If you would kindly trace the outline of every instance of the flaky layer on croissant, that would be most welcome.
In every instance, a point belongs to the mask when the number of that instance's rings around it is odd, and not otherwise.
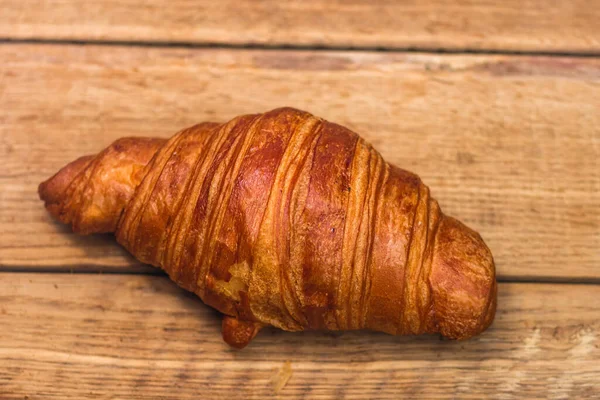
[[[438,332],[447,337],[461,340],[479,333],[491,325],[496,307],[495,267],[491,253],[479,235],[455,219],[444,215],[418,176],[386,163],[374,148],[349,129],[295,109],[281,108],[262,114],[240,116],[224,124],[203,123],[184,130],[169,139],[122,138],[95,156],[87,156],[70,163],[39,187],[39,193],[50,213],[79,233],[115,232],[118,242],[141,261],[162,268],[178,285],[197,294],[205,303],[224,313],[223,338],[234,347],[244,347],[265,324],[291,331],[314,329],[339,330],[369,329],[400,335]]]

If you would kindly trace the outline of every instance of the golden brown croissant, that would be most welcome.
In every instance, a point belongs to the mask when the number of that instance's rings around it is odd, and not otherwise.
[[[281,108],[262,114],[240,116],[224,124],[203,123],[181,131],[170,139],[122,138],[95,156],[87,156],[70,163],[38,188],[49,212],[78,233],[115,232],[118,241],[140,261],[163,268],[178,285],[197,294],[204,302],[225,314],[222,333],[226,342],[235,347],[244,347],[265,324],[291,331],[314,329],[339,330],[369,329],[400,335],[438,332],[449,338],[464,339],[484,331],[492,322],[496,307],[495,267],[491,253],[479,235],[455,219],[445,216],[419,177],[385,162],[377,151],[351,130],[295,109]]]

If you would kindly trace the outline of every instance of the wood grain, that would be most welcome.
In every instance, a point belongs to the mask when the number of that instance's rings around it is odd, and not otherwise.
[[[232,350],[223,343],[220,334],[220,317],[196,298],[182,291],[164,277],[78,274],[2,273],[0,277],[0,396],[4,399],[50,399],[227,398],[272,398],[288,361],[291,376],[278,395],[284,398],[491,398],[511,399],[534,398],[599,398],[600,353],[600,285],[502,284],[499,290],[499,311],[493,326],[481,336],[462,342],[441,341],[436,337],[396,337],[368,332],[322,333],[289,333],[276,330],[265,330],[243,351]]]
[[[500,278],[598,279],[600,275],[600,92],[600,60],[594,58],[438,55],[391,53],[286,51],[4,44],[0,48],[0,109],[11,111],[0,114],[0,264],[1,268],[114,269],[125,271],[140,267],[107,236],[78,238],[50,220],[36,194],[37,185],[68,162],[84,154],[95,153],[115,139],[127,135],[167,137],[182,128],[203,120],[223,121],[243,113],[259,112],[285,105],[297,107],[350,127],[372,142],[390,162],[420,174],[447,213],[457,217],[483,234],[495,257]]]
[[[376,1],[360,0],[301,0],[291,1],[269,0],[260,1],[244,0],[172,0],[167,4],[161,0],[106,0],[81,2],[77,0],[47,0],[41,1],[3,0],[0,18],[0,35],[6,38],[127,41],[275,45],[391,48],[505,50],[509,51],[595,53],[600,52],[600,0],[557,0],[550,4],[543,0],[507,0],[500,2],[477,0]]]

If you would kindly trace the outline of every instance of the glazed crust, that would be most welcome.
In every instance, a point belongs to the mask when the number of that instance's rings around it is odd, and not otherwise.
[[[339,330],[370,329],[398,335],[436,333],[459,340],[478,334],[492,323],[496,307],[495,267],[491,253],[479,235],[455,219],[445,216],[417,175],[387,164],[373,147],[350,130],[295,109],[281,108],[262,114],[240,116],[224,124],[203,123],[179,132],[169,140],[124,137],[97,155],[83,157],[70,163],[38,188],[49,212],[81,233],[115,232],[118,241],[140,261],[162,268],[178,285],[197,294],[204,302],[226,315],[223,324],[223,337],[231,346],[244,347],[265,324],[291,331],[314,329]]]

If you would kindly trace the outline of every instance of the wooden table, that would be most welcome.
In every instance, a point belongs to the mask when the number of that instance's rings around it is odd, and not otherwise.
[[[253,1],[131,0],[83,2],[74,0],[0,0],[0,399],[280,398],[600,398],[600,26],[600,0],[519,1],[488,2],[478,1]],[[389,161],[420,174],[446,211],[481,232],[495,255],[500,286],[498,315],[491,329],[470,341],[452,342],[430,336],[402,338],[366,332],[333,334],[263,331],[245,351],[233,351],[221,341],[219,315],[178,288],[160,272],[135,262],[109,236],[79,237],[50,219],[36,195],[37,185],[69,161],[83,154],[95,153],[118,137],[132,135],[168,136],[183,127],[204,120],[224,121],[238,114],[264,111],[282,105],[296,106],[352,128],[373,143]]]

